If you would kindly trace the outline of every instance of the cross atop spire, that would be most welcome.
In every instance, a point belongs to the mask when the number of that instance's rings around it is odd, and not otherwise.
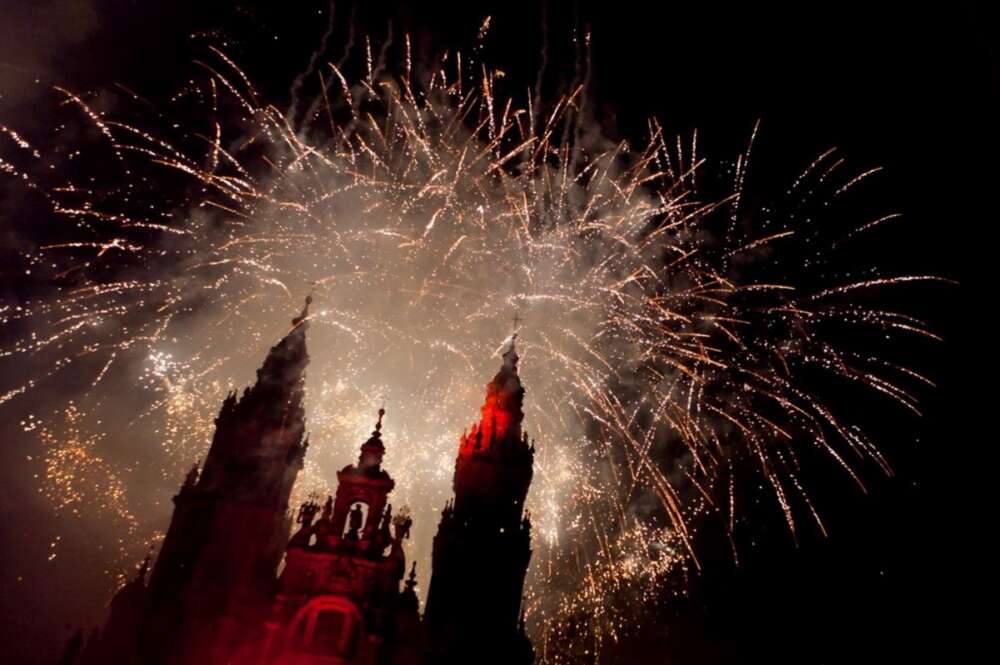
[[[297,317],[292,320],[292,325],[297,326],[307,319],[309,307],[313,300],[311,291],[305,298],[305,304],[301,312]]]
[[[516,339],[518,333],[519,323],[523,323],[523,319],[519,317],[519,312],[515,308],[515,311],[512,323],[512,338]]]

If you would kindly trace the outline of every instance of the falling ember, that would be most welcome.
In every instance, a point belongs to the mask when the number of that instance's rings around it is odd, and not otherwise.
[[[68,404],[65,427],[25,425],[43,441],[46,470],[39,482],[56,509],[114,514],[139,552],[159,525],[139,523],[116,467],[98,453],[103,432],[146,432],[134,465],[156,460],[158,475],[172,484],[206,450],[218,402],[247,378],[262,350],[287,331],[280,327],[303,292],[315,292],[306,410],[312,443],[298,496],[323,489],[368,427],[373,405],[389,400],[400,445],[391,450],[400,498],[428,530],[448,494],[457,438],[472,418],[513,312],[519,312],[524,406],[538,444],[529,508],[540,539],[529,575],[528,619],[546,662],[556,662],[570,640],[616,640],[626,617],[673,578],[698,566],[694,537],[704,516],[717,515],[735,538],[738,486],[764,483],[793,533],[803,514],[823,528],[797,461],[802,449],[817,449],[860,483],[859,466],[891,467],[876,445],[803,377],[818,373],[843,379],[916,411],[913,386],[928,382],[919,373],[858,344],[843,330],[875,331],[885,337],[934,337],[917,318],[850,298],[858,292],[938,279],[932,276],[845,275],[826,250],[895,216],[883,216],[832,237],[812,219],[876,171],[838,180],[839,157],[827,151],[796,179],[783,206],[753,208],[744,194],[751,172],[749,147],[730,170],[715,168],[653,121],[640,148],[579,136],[578,88],[543,111],[538,101],[503,96],[501,74],[451,54],[418,83],[408,47],[401,77],[380,77],[366,41],[367,79],[352,84],[335,65],[324,71],[322,94],[300,122],[267,103],[230,59],[214,48],[204,72],[156,116],[194,107],[200,120],[165,133],[108,117],[83,96],[58,87],[65,104],[96,129],[117,170],[85,181],[48,165],[54,160],[10,128],[0,127],[13,152],[0,168],[45,199],[65,236],[24,257],[28,268],[48,281],[46,296],[0,310],[11,344],[0,350],[0,362],[27,359],[40,370],[17,387],[3,387],[0,404],[9,403],[70,371],[93,370],[85,397],[95,403],[87,414]],[[143,407],[123,416],[97,397],[111,385],[139,389]],[[489,401],[481,411],[483,431],[508,433],[503,411]],[[413,534],[416,559],[429,558],[430,530]],[[567,629],[583,619],[590,625],[587,639]]]

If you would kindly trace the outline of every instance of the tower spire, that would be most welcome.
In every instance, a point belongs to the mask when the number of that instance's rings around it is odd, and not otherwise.
[[[362,446],[358,466],[361,471],[378,470],[385,453],[385,448],[381,438],[382,421],[386,412],[384,407],[378,409],[378,419],[369,439]]]
[[[519,359],[515,345],[516,334],[511,337],[498,372],[488,384],[479,422],[473,424],[472,431],[461,438],[454,479],[454,487],[456,494],[456,510],[462,511],[482,508],[488,512],[504,513],[511,523],[519,519],[532,471],[533,450],[522,431],[524,390],[518,372]]]
[[[510,344],[502,356],[502,364],[498,372],[487,386],[487,395],[481,410],[481,419],[479,428],[490,441],[504,441],[507,437],[521,439],[521,424],[524,415],[522,407],[524,392],[520,379],[517,366],[519,359],[516,349],[517,332],[510,337]]]
[[[309,358],[306,347],[306,334],[309,324],[308,317],[312,296],[308,295],[299,315],[292,319],[292,328],[269,352],[263,364],[257,372],[257,381],[247,395],[254,404],[254,409],[276,424],[292,424],[299,420],[304,427],[304,416],[301,405],[304,389],[304,377]],[[240,403],[240,410],[247,409],[247,404]],[[249,401],[244,397],[243,402]]]
[[[305,371],[309,361],[306,343],[309,309],[313,297],[309,294],[299,315],[292,319],[292,327],[270,350],[256,374],[256,382],[237,399],[235,394],[227,397],[216,421],[216,432],[198,480],[198,487],[207,490],[233,483],[270,494],[280,503],[285,500],[291,481],[286,472],[301,468],[304,453],[305,421],[304,405]],[[252,473],[245,473],[250,466],[257,470]],[[248,438],[246,431],[254,434]]]

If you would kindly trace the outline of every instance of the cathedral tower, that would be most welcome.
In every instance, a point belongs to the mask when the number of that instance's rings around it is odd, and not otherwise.
[[[291,330],[271,349],[253,384],[238,398],[234,392],[227,397],[216,420],[216,430],[202,470],[192,469],[174,500],[176,508],[149,583],[149,611],[143,637],[142,663],[198,665],[221,662],[245,638],[242,627],[257,624],[266,612],[273,592],[275,572],[280,562],[291,526],[287,505],[308,444],[304,439],[304,372],[309,360],[305,340],[311,298],[307,298],[305,308],[292,322]]]
[[[513,338],[498,373],[488,385],[480,421],[461,436],[453,481],[454,501],[445,506],[433,546],[433,568],[425,618],[429,650],[428,665],[449,665],[472,662],[512,665],[527,665],[534,659],[521,619],[522,590],[530,555],[530,520],[522,513],[532,474],[534,447],[522,430],[524,392],[517,370],[518,357]]]
[[[403,591],[399,587],[407,568],[402,543],[409,535],[411,521],[405,508],[394,516],[387,497],[396,483],[381,466],[385,450],[381,437],[383,412],[380,408],[378,421],[370,438],[362,445],[358,463],[347,466],[337,473],[338,484],[335,495],[328,498],[322,508],[312,500],[301,505],[296,521],[301,525],[288,544],[285,564],[262,644],[238,662],[274,665],[418,665],[421,661],[421,639],[414,567]]]

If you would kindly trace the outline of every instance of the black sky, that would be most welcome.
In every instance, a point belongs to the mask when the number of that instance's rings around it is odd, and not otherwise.
[[[762,121],[758,169],[778,184],[787,180],[824,149],[837,145],[856,167],[885,166],[872,200],[906,214],[903,230],[881,236],[866,251],[890,272],[933,272],[962,282],[953,289],[929,289],[911,302],[945,338],[919,365],[940,385],[925,401],[925,419],[885,418],[882,434],[897,473],[891,480],[872,476],[867,497],[837,477],[824,505],[830,538],[806,530],[794,546],[782,524],[762,515],[759,532],[736,568],[725,544],[707,544],[703,573],[692,580],[690,596],[652,615],[620,649],[620,662],[729,663],[961,662],[975,632],[968,593],[988,581],[977,573],[985,530],[975,516],[990,437],[979,434],[990,414],[980,410],[968,379],[989,376],[995,355],[975,333],[994,308],[987,248],[998,216],[985,202],[995,189],[996,12],[968,3],[798,3],[796,8],[717,3],[657,3],[620,0],[601,3],[468,3],[339,3],[327,59],[339,59],[353,14],[356,37],[412,34],[416,54],[449,46],[469,50],[485,15],[493,16],[485,59],[523,87],[534,85],[547,32],[549,64],[545,84],[551,93],[567,83],[574,70],[574,34],[592,31],[594,106],[607,134],[639,139],[647,116],[656,115],[670,131],[687,135],[697,126],[703,151],[731,153],[745,142],[756,119]],[[325,29],[328,2],[312,0],[273,2],[158,2],[134,0],[1,0],[0,13],[0,122],[31,132],[54,118],[51,83],[85,90],[120,82],[152,99],[176,88],[193,54],[191,35],[212,30],[265,92],[281,101]],[[4,456],[0,510],[0,643],[13,648],[3,662],[50,662],[74,615],[54,616],[54,608],[74,605],[51,600],[59,585],[39,579],[45,567],[25,560],[38,554],[23,535],[43,514],[9,456]],[[21,242],[8,209],[0,208],[4,251]],[[17,291],[16,276],[4,271],[6,297]]]

